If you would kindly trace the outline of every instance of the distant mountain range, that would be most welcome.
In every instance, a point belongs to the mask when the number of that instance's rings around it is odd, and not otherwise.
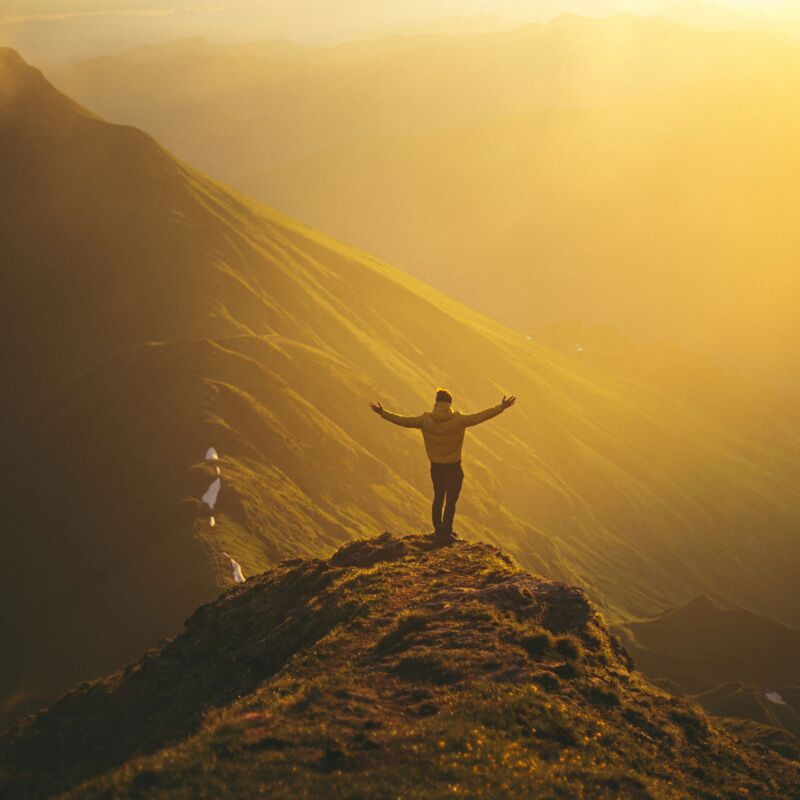
[[[660,337],[739,371],[755,384],[773,384],[788,400],[797,396],[800,331],[795,314],[800,294],[796,268],[800,247],[794,215],[799,168],[793,134],[800,116],[796,75],[800,74],[800,43],[789,37],[752,31],[711,32],[691,29],[665,20],[623,14],[601,20],[565,15],[548,23],[468,37],[426,36],[394,37],[327,48],[293,46],[284,42],[219,46],[195,39],[87,61],[56,77],[59,86],[112,120],[140,125],[190,162],[313,226],[372,252],[517,330],[567,320],[611,326],[639,341]]]
[[[136,128],[108,124],[61,94],[13,51],[0,49],[0,191],[4,324],[9,333],[0,358],[8,389],[2,393],[1,483],[5,550],[0,569],[0,621],[7,646],[0,670],[4,720],[30,709],[80,679],[117,668],[160,637],[174,634],[187,613],[232,581],[229,553],[249,576],[289,556],[324,556],[363,531],[427,529],[429,478],[419,435],[386,426],[366,406],[375,397],[392,409],[419,413],[430,405],[434,386],[449,385],[464,410],[496,404],[504,392],[520,396],[516,409],[473,433],[465,451],[467,477],[458,523],[460,533],[501,544],[527,568],[584,586],[612,620],[640,618],[706,593],[794,625],[800,623],[800,600],[794,587],[800,561],[800,461],[645,382],[621,380],[490,320],[390,266],[288,219],[195,171]],[[200,499],[218,477],[221,489],[213,510]],[[212,446],[219,460],[204,458]]]

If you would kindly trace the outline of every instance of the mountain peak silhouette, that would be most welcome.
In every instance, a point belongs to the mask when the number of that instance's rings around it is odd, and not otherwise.
[[[30,124],[34,123],[38,126],[57,123],[72,115],[94,117],[91,113],[59,91],[48,81],[40,70],[28,64],[15,49],[8,47],[0,47],[0,117],[6,126],[10,122],[23,120]]]

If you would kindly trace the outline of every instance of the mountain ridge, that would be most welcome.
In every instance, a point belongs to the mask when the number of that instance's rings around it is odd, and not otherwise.
[[[323,790],[330,797],[452,796],[493,797],[499,791],[553,793],[568,796],[590,791],[593,797],[732,797],[774,798],[799,786],[800,767],[762,750],[745,746],[708,721],[700,711],[655,689],[631,672],[632,662],[581,590],[521,571],[507,555],[487,544],[460,542],[446,549],[433,549],[429,536],[379,537],[347,543],[327,561],[292,559],[229,590],[188,617],[185,632],[114,675],[82,684],[53,706],[0,737],[0,781],[8,798],[35,798],[62,791],[65,797],[184,797],[201,789],[206,795],[313,797]]]
[[[798,249],[789,210],[797,177],[790,135],[800,114],[794,85],[775,77],[797,75],[800,51],[795,41],[771,33],[699,31],[659,19],[619,17],[597,20],[577,18],[464,40],[351,45],[334,57],[325,47],[305,55],[306,70],[287,59],[277,65],[223,45],[191,65],[130,64],[123,55],[101,68],[85,63],[59,78],[67,89],[113,118],[142,125],[194,163],[303,220],[378,255],[519,329],[571,318],[613,326],[638,339],[667,338],[747,376],[776,385],[791,408],[798,337],[793,314],[798,287],[791,264]],[[770,282],[754,279],[754,263],[769,272]],[[391,106],[382,87],[392,88]]]

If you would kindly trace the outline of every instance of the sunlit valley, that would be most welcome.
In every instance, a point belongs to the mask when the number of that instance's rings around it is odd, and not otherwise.
[[[180,38],[39,67],[11,47],[0,48],[0,243],[6,341],[0,360],[8,384],[0,400],[5,551],[1,570],[0,795],[11,797],[312,797],[575,796],[598,797],[790,797],[800,786],[800,457],[797,190],[796,119],[800,114],[800,42],[774,27],[722,29],[652,16],[565,16],[527,23],[426,24],[430,30],[331,43]],[[515,408],[467,434],[456,543],[438,549],[430,540],[431,477],[419,434],[390,427],[370,412],[368,400],[411,415],[430,408],[437,385],[452,388],[456,407],[471,413],[516,394]]]

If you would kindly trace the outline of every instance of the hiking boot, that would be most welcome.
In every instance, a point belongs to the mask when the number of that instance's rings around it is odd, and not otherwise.
[[[434,544],[437,546],[446,546],[454,543],[458,540],[452,532],[439,532],[434,539]]]

